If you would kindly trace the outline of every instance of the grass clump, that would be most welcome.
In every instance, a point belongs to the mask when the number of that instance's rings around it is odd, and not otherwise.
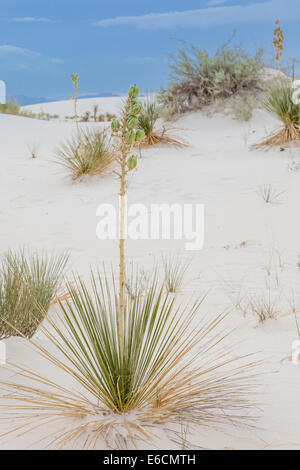
[[[12,336],[19,336],[32,337],[45,316],[60,287],[61,277],[69,256],[65,255],[57,257],[52,257],[33,255],[27,255],[22,251],[16,253],[10,252],[5,254],[1,265],[0,272],[0,339],[6,338]]]
[[[92,175],[101,174],[108,170],[114,161],[114,156],[111,148],[110,139],[105,130],[87,129],[89,130],[81,130],[68,141],[60,146],[57,152],[59,158],[58,162],[64,166],[71,175],[74,180],[84,175]]]
[[[263,67],[262,56],[262,49],[258,49],[256,55],[252,56],[239,47],[229,47],[228,42],[218,49],[215,55],[211,57],[205,49],[200,49],[194,46],[179,48],[176,55],[171,55],[171,75],[168,88],[160,92],[159,99],[162,106],[167,108],[169,114],[172,109],[176,116],[188,111],[198,110],[221,99],[228,99],[237,95],[245,96],[245,93],[259,92],[263,89],[262,74]]]

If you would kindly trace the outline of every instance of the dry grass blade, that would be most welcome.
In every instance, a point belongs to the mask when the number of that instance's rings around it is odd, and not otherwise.
[[[123,315],[124,324],[121,349],[118,343],[118,297],[106,278],[102,279],[99,273],[91,275],[91,290],[79,279],[73,284],[68,284],[68,298],[65,303],[60,302],[62,322],[48,320],[48,325],[41,328],[57,352],[52,353],[32,340],[28,340],[45,360],[64,372],[70,385],[64,387],[49,378],[23,367],[14,366],[17,381],[0,381],[5,394],[2,398],[3,413],[13,424],[15,416],[16,426],[9,431],[13,433],[26,432],[37,427],[47,428],[48,423],[56,423],[57,429],[51,437],[51,444],[59,447],[94,448],[105,443],[111,448],[125,448],[138,445],[141,441],[153,439],[158,425],[168,429],[170,424],[177,425],[188,422],[191,427],[198,425],[203,426],[244,421],[245,411],[250,407],[249,394],[253,384],[252,376],[255,363],[244,358],[232,356],[232,351],[221,345],[228,335],[220,328],[225,315],[218,315],[214,320],[198,319],[199,308],[203,299],[184,309],[176,304],[176,299],[164,293],[164,286],[160,287],[155,278],[149,282],[147,293],[127,297]]]

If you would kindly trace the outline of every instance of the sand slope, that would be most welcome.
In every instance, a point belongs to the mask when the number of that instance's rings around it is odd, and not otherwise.
[[[229,117],[217,115],[211,118],[202,113],[193,113],[182,118],[176,125],[176,134],[182,136],[189,146],[180,150],[170,147],[159,147],[143,150],[137,171],[130,176],[128,202],[157,203],[205,203],[205,245],[202,251],[184,254],[192,261],[181,296],[187,299],[192,292],[210,292],[202,312],[212,315],[232,309],[226,326],[237,328],[232,337],[243,343],[237,353],[259,351],[259,357],[265,360],[265,373],[259,381],[264,384],[256,430],[227,429],[226,433],[200,431],[193,439],[194,445],[211,448],[300,448],[299,428],[300,424],[300,368],[289,360],[293,340],[298,339],[292,308],[300,309],[300,274],[297,263],[300,252],[300,220],[298,216],[300,195],[300,171],[290,171],[291,161],[298,162],[299,150],[250,151],[249,146],[280,124],[262,111],[256,111],[251,121],[247,123],[235,122]],[[117,264],[118,249],[117,241],[99,241],[96,237],[96,207],[103,202],[117,203],[118,182],[113,174],[73,182],[55,162],[55,149],[63,139],[75,131],[74,122],[42,121],[0,114],[0,157],[1,161],[0,208],[1,235],[0,240],[0,252],[24,246],[40,251],[57,252],[67,249],[71,251],[71,268],[86,276],[91,265],[107,262]],[[184,251],[184,241],[127,241],[128,262],[133,260],[146,270],[166,251]],[[245,316],[232,305],[237,299],[248,297],[259,299],[270,296],[279,316],[258,326],[258,319],[249,312]],[[23,341],[19,339],[10,339],[8,347],[10,358],[39,366],[39,360],[32,352],[22,353]],[[72,114],[72,103],[67,101],[30,106],[32,110],[59,114],[63,117]],[[283,192],[275,204],[265,204],[260,194],[262,185],[271,184],[276,193]],[[99,107],[106,111],[117,112],[121,98],[100,98]],[[26,445],[22,439],[18,441],[5,441],[0,448],[21,448]],[[26,145],[34,143],[40,144],[38,159],[32,159]],[[90,109],[95,99],[79,101],[79,113]]]

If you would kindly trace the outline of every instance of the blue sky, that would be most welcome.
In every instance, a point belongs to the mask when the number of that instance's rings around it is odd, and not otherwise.
[[[136,81],[144,91],[154,90],[167,83],[168,61],[167,53],[175,50],[177,44],[169,38],[174,36],[214,52],[222,40],[228,38],[235,27],[239,41],[250,51],[254,51],[257,46],[264,42],[266,49],[266,60],[272,60],[272,33],[274,20],[279,18],[286,37],[285,59],[295,56],[300,59],[299,48],[300,0],[185,0],[144,1],[127,0],[1,0],[0,25],[0,79],[7,81],[8,95],[20,95],[64,99],[71,93],[70,72],[78,72],[80,76],[80,92],[85,95],[106,92],[116,93],[125,91],[131,82]]]

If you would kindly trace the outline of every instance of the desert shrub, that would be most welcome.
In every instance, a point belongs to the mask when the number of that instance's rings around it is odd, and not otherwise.
[[[263,88],[262,81],[262,71],[263,67],[262,58],[262,49],[258,49],[256,55],[252,56],[239,47],[234,47],[230,48],[228,44],[224,44],[212,58],[205,49],[200,49],[194,46],[178,49],[177,55],[171,55],[171,75],[169,85],[167,89],[160,92],[158,99],[162,106],[167,109],[167,112],[176,115],[189,111],[199,109],[214,102],[218,99],[227,99],[233,96],[241,93],[259,91]]]
[[[18,115],[20,111],[20,108],[15,98],[12,99],[12,100],[5,102],[7,103],[0,104],[0,113],[16,115]]]
[[[15,98],[13,98],[13,99],[3,104],[0,104],[0,113],[7,114],[17,115],[19,116],[26,117],[34,119],[45,120],[55,119],[59,118],[59,115],[55,114],[51,114],[43,112],[35,113],[31,111],[27,110],[22,110],[18,104]]]
[[[65,255],[57,257],[53,257],[33,255],[26,255],[23,250],[17,253],[11,252],[5,253],[0,269],[0,338],[2,339],[10,336],[23,335],[27,337],[32,337],[45,316],[60,287],[61,277],[69,256]]]
[[[70,173],[74,179],[87,174],[92,175],[100,174],[106,171],[114,161],[114,156],[111,147],[110,139],[105,130],[82,130],[67,142],[61,145],[57,152],[58,153],[59,163],[63,165]]]

